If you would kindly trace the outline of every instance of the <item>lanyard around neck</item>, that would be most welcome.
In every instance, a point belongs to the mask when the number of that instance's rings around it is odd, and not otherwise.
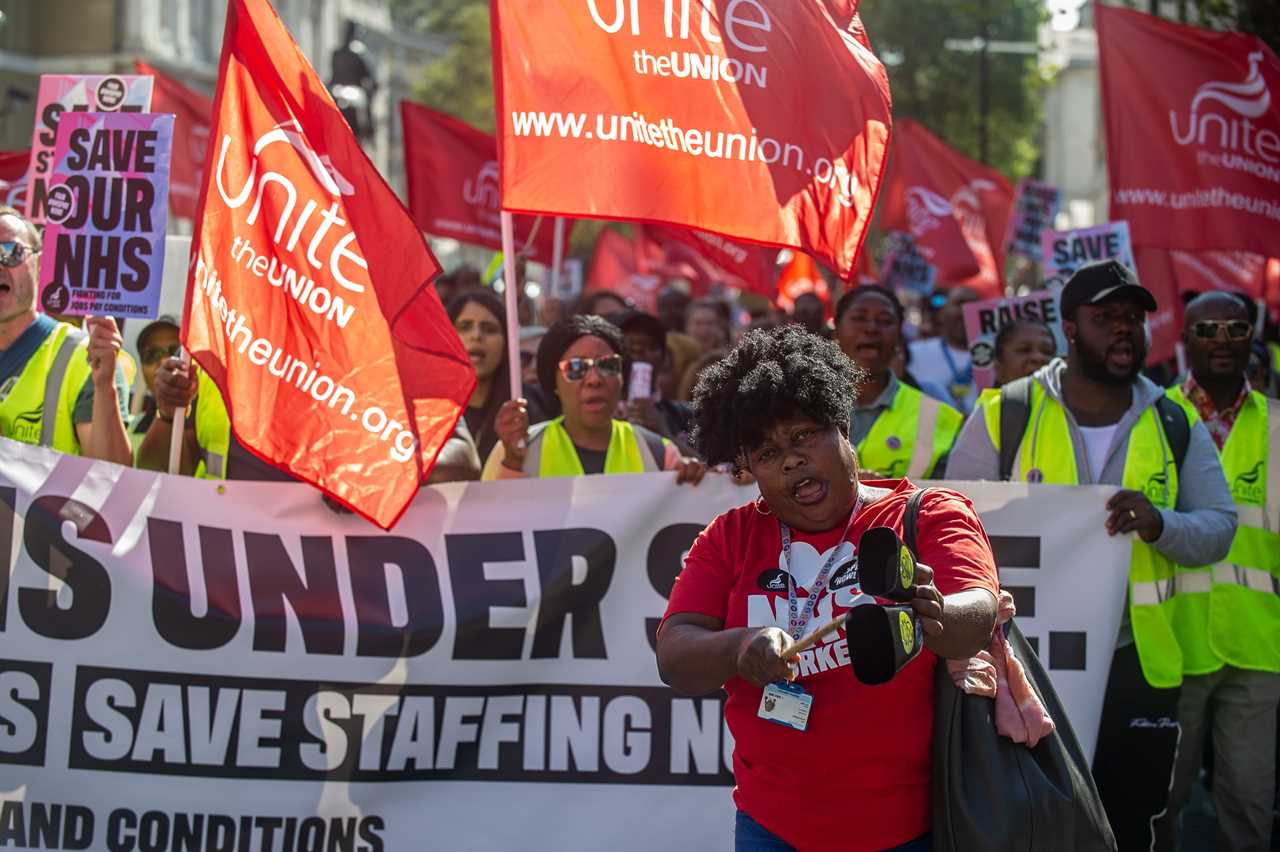
[[[944,338],[941,342],[941,349],[950,372],[952,376],[953,383],[960,384],[971,384],[973,377],[973,366],[971,361],[964,371],[958,370],[954,359],[950,352],[950,348]]]
[[[791,532],[788,525],[780,521],[784,559],[788,576],[789,632],[794,640],[799,641],[816,608],[817,601],[826,589],[833,566],[861,505],[860,494],[839,539],[833,547],[830,555],[821,569],[809,591],[803,613],[799,609],[798,600],[795,589],[797,584],[792,571],[791,548]]]

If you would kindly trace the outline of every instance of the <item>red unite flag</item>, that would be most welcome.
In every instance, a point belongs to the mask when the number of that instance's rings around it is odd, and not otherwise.
[[[0,204],[13,207],[21,211],[26,209],[25,194],[30,157],[30,148],[19,151],[0,151]]]
[[[636,3],[617,0],[492,0],[503,206],[514,211],[674,224],[745,241],[796,248],[818,257],[846,278],[853,272],[879,189],[892,122],[887,74],[863,37],[852,1],[828,0]]]
[[[913,120],[900,118],[896,124],[891,162],[880,213],[881,228],[910,233],[922,255],[937,269],[937,279],[942,286],[968,285],[987,298],[1004,296],[1003,272],[1006,256],[1005,239],[1014,208],[1014,188],[1002,174],[964,155]]]
[[[500,211],[501,205],[497,144],[494,137],[453,117],[407,101],[400,104],[403,127],[405,166],[410,211],[421,230],[439,237],[447,237],[501,251]],[[528,245],[527,256],[538,263],[552,264],[554,251],[554,221],[549,218],[515,217],[515,240],[517,248]],[[564,231],[567,244],[574,222],[569,220]]]
[[[169,183],[170,191],[169,207],[173,215],[194,220],[202,182],[202,171],[207,149],[213,114],[213,105],[207,97],[139,60],[135,60],[136,74],[149,75],[155,78],[152,100],[152,112],[170,113],[175,116]]]
[[[608,290],[631,302],[638,310],[657,314],[657,298],[664,282],[666,260],[662,247],[638,229],[634,240],[615,229],[607,227],[601,231],[596,243],[584,285],[584,292]]]
[[[1111,198],[1110,218],[1128,220],[1134,245],[1183,251],[1236,250],[1275,256],[1280,225],[1280,60],[1259,37],[1229,32],[1214,32],[1170,22],[1141,13],[1098,4],[1097,18]]]
[[[183,332],[187,348],[223,391],[237,439],[260,458],[316,486],[385,529],[393,525],[406,508],[456,424],[477,381],[469,360],[429,282],[440,270],[407,212],[368,160],[328,92],[266,0],[231,0],[228,5],[212,132],[194,235]]]
[[[690,278],[692,286],[691,293],[696,297],[708,294],[717,285],[726,288],[757,293],[772,299],[776,295],[777,261],[778,250],[731,240],[718,235],[691,229],[659,225],[646,225],[641,229],[647,238],[661,247],[670,274]]]

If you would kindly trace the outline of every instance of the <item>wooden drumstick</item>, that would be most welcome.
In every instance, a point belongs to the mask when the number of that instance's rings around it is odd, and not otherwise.
[[[802,652],[811,648],[822,639],[836,630],[844,624],[848,616],[848,612],[834,618],[786,650],[782,655],[783,660],[792,660]]]

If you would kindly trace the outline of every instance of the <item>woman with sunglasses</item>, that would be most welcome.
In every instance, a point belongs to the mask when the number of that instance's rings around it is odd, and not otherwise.
[[[516,478],[677,471],[677,483],[698,484],[706,472],[705,465],[694,459],[683,458],[673,443],[643,428],[616,418],[627,372],[624,339],[619,329],[601,317],[577,315],[553,325],[542,340],[537,358],[539,380],[551,404],[561,409],[558,417],[530,427],[527,400],[508,400],[499,411],[495,426],[500,442],[489,455],[482,478],[488,480]]]

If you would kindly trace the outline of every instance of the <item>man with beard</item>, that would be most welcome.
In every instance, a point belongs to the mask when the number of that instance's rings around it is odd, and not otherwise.
[[[1214,564],[1227,555],[1236,526],[1236,514],[1214,443],[1203,423],[1166,398],[1162,389],[1140,374],[1146,355],[1146,314],[1157,310],[1155,299],[1120,262],[1109,261],[1080,268],[1062,290],[1061,308],[1069,353],[985,400],[964,425],[948,462],[947,479],[1010,479],[1034,483],[1118,485],[1106,504],[1106,534],[1132,537],[1127,601],[1108,681],[1093,767],[1095,779],[1121,850],[1151,848],[1152,818],[1164,811],[1179,733],[1176,717],[1184,660],[1172,625],[1183,600],[1176,567]]]
[[[1252,389],[1245,377],[1253,328],[1245,302],[1233,293],[1211,292],[1197,297],[1186,307],[1183,337],[1191,375],[1168,394],[1205,423],[1219,450],[1240,523],[1226,561],[1191,569],[1179,568],[1179,605],[1173,625],[1181,647],[1185,677],[1178,709],[1182,733],[1167,819],[1159,824],[1171,834],[1176,832],[1178,813],[1187,802],[1202,761],[1204,742],[1211,726],[1214,746],[1213,798],[1218,826],[1217,849],[1267,851],[1271,846],[1277,704],[1280,698],[1280,602],[1275,590],[1280,582],[1280,403]]]

